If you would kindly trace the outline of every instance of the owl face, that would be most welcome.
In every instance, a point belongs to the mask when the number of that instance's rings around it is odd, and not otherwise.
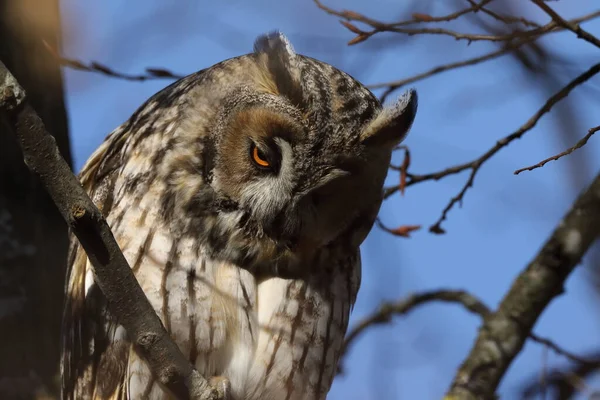
[[[364,225],[370,226],[381,202],[382,187],[390,157],[389,143],[370,145],[361,141],[360,132],[352,126],[329,124],[317,130],[304,115],[273,95],[261,95],[256,105],[244,105],[231,114],[224,125],[219,145],[212,184],[218,195],[235,201],[248,218],[247,224],[256,226],[252,233],[267,237],[293,249],[304,249],[326,245],[348,230]],[[355,232],[354,241],[360,243],[367,232]]]
[[[165,214],[168,219],[179,221],[189,234],[205,235],[213,256],[244,264],[293,258],[309,258],[319,249],[335,243],[356,247],[363,241],[373,224],[382,201],[382,188],[393,149],[406,135],[414,119],[417,106],[416,91],[407,91],[394,106],[383,108],[369,90],[351,77],[329,65],[295,53],[284,36],[278,33],[258,38],[254,53],[225,61],[178,85],[187,95],[183,104],[184,116],[168,145],[161,170],[169,186],[164,195]]]

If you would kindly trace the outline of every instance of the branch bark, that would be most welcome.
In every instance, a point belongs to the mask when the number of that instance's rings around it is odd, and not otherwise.
[[[445,399],[461,399],[470,400],[494,398],[495,391],[501,379],[513,360],[521,350],[535,323],[550,301],[563,292],[564,283],[593,242],[600,236],[600,173],[588,188],[579,197],[531,263],[518,277],[501,303],[497,311],[486,317],[475,344],[470,353],[459,369]]]
[[[134,276],[107,223],[80,184],[59,152],[54,138],[46,132],[43,122],[28,103],[23,89],[1,61],[0,64],[0,109],[4,109],[20,143],[27,166],[40,180],[53,199],[64,219],[80,242],[94,267],[96,281],[107,299],[111,311],[125,328],[131,341],[137,346],[159,382],[179,399],[215,400],[221,398],[223,394],[210,387],[206,379],[195,370],[172,341]]]

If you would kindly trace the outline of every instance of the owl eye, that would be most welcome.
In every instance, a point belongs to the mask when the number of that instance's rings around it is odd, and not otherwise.
[[[252,144],[251,149],[251,156],[254,163],[258,166],[262,168],[270,168],[271,164],[268,160],[265,154],[255,144]]]

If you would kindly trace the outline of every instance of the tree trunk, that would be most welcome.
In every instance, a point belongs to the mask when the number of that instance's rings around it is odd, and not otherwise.
[[[38,181],[32,177],[24,163],[19,147],[5,120],[0,119],[0,399],[27,399],[57,396],[61,316],[66,259],[68,247],[67,228],[49,197]],[[54,135],[63,157],[71,163],[61,71],[57,61],[45,47],[44,42],[58,50],[60,45],[60,24],[58,0],[0,0],[0,58],[25,89],[32,105],[43,120],[49,132]]]

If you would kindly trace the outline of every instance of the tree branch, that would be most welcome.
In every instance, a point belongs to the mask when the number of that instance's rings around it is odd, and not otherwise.
[[[525,133],[533,128],[542,117],[552,109],[554,105],[569,95],[572,90],[585,82],[600,72],[600,63],[598,63],[589,68],[589,69],[574,79],[549,98],[541,108],[524,124],[514,132],[507,136],[497,141],[495,145],[482,155],[476,159],[469,162],[457,165],[435,173],[421,175],[409,174],[405,187],[428,180],[438,180],[449,175],[456,174],[466,170],[471,170],[467,180],[457,195],[452,198],[436,222],[429,228],[430,232],[441,234],[446,232],[440,225],[446,218],[448,213],[456,204],[461,203],[468,189],[473,185],[476,174],[484,163],[499,151],[507,146],[513,141],[522,137]],[[399,186],[384,188],[384,197],[386,198],[399,191]]]
[[[596,351],[587,355],[584,361],[564,368],[555,368],[549,371],[543,385],[536,379],[528,379],[533,382],[524,387],[521,392],[521,399],[538,399],[541,391],[547,388],[554,388],[556,392],[556,399],[572,399],[575,393],[581,392],[581,383],[588,377],[598,371],[600,367],[600,352]]]
[[[355,20],[372,26],[379,25],[387,25],[397,27],[428,22],[447,22],[457,19],[461,16],[469,13],[478,11],[493,0],[482,0],[482,2],[478,4],[473,4],[469,7],[447,15],[439,17],[436,17],[420,13],[416,13],[412,15],[412,19],[389,24],[384,24],[378,21],[366,17],[353,11],[337,11],[325,5],[319,0],[314,0],[317,7],[329,14],[351,20]]]
[[[345,355],[352,344],[369,328],[375,325],[390,323],[392,316],[402,315],[406,314],[415,308],[426,303],[434,301],[438,301],[461,304],[464,308],[473,313],[482,316],[486,316],[489,312],[488,307],[478,299],[467,292],[460,290],[435,290],[414,294],[395,303],[389,302],[383,303],[376,312],[370,315],[357,324],[347,335],[339,357],[341,358]]]
[[[496,311],[486,318],[475,343],[470,353],[459,369],[446,398],[471,400],[492,398],[501,379],[512,361],[521,350],[535,323],[550,301],[563,292],[563,288],[565,281],[591,245],[600,235],[600,173],[588,188],[580,196],[534,259],[516,280]]]
[[[362,320],[347,334],[341,353],[341,358],[345,355],[352,344],[368,329],[374,326],[389,323],[391,322],[393,316],[405,315],[417,307],[426,303],[437,301],[462,305],[464,309],[485,319],[490,315],[491,311],[482,301],[473,295],[463,290],[446,290],[442,289],[417,293],[396,302],[386,302],[380,305],[376,311]],[[583,358],[572,353],[564,349],[549,339],[541,337],[532,332],[528,337],[533,341],[549,348],[558,354],[578,363],[595,363],[595,360]]]
[[[538,28],[541,26],[539,24],[533,21],[527,19],[523,17],[518,17],[507,15],[502,15],[494,12],[482,6],[483,3],[477,3],[473,0],[466,0],[473,6],[479,5],[482,12],[490,16],[494,19],[502,22],[508,25],[511,24],[523,24],[524,26]]]
[[[27,166],[40,180],[51,196],[63,217],[85,250],[93,266],[96,281],[107,299],[111,311],[125,328],[130,339],[139,349],[157,380],[180,399],[215,400],[221,398],[217,390],[210,387],[207,381],[194,369],[169,336],[134,276],[107,223],[86,193],[58,151],[54,138],[46,132],[43,122],[28,103],[23,89],[1,61],[0,64],[0,110],[4,110],[21,146]]]
[[[580,38],[600,48],[600,39],[591,34],[582,28],[580,26],[578,23],[571,22],[564,19],[542,0],[531,0],[535,4],[550,16],[554,22],[566,29],[567,29],[573,32]]]
[[[383,103],[392,92],[404,86],[430,77],[451,70],[482,63],[496,58],[505,55],[523,45],[532,41],[533,39],[529,38],[518,42],[510,43],[498,50],[476,57],[465,60],[438,66],[431,69],[407,78],[391,82],[382,83],[367,85],[369,89],[387,88],[380,97],[380,101]]]
[[[551,157],[545,159],[536,164],[516,170],[513,174],[517,175],[522,172],[526,171],[530,171],[544,166],[548,162],[557,160],[564,156],[568,155],[585,145],[591,136],[600,130],[600,126],[589,129],[588,134],[587,134],[573,146],[566,150],[558,154]]]
[[[526,30],[515,30],[505,34],[496,35],[458,32],[442,28],[405,28],[404,26],[421,22],[437,22],[454,20],[465,14],[477,12],[490,1],[484,0],[479,4],[444,17],[432,17],[422,14],[413,15],[413,19],[394,23],[384,23],[361,14],[357,12],[348,10],[338,11],[326,6],[319,0],[313,0],[318,7],[329,14],[342,18],[347,21],[356,21],[369,26],[374,29],[370,31],[364,31],[349,23],[342,24],[357,36],[347,44],[351,45],[361,42],[380,32],[394,32],[410,36],[417,35],[443,35],[452,37],[457,40],[465,40],[469,43],[476,41],[509,42],[519,39],[538,37],[560,27],[559,21],[552,21],[545,25]],[[514,22],[515,18],[511,16],[500,16],[487,10],[486,14],[490,15],[494,18]],[[561,27],[571,30],[577,27],[579,36],[583,30],[579,27],[563,20],[568,24]],[[585,36],[580,36],[587,40]]]

